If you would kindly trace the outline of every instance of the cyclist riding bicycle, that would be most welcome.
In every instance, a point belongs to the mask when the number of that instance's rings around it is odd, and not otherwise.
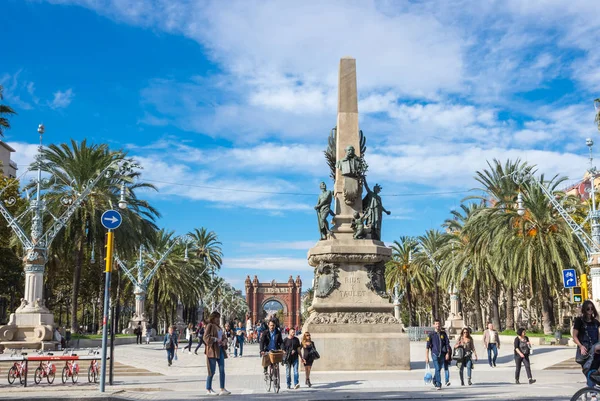
[[[271,351],[281,350],[283,341],[280,330],[276,328],[274,321],[270,321],[268,325],[268,331],[263,332],[260,341],[260,346],[261,356],[263,356],[263,362],[264,374],[267,375],[270,362],[268,363],[264,360],[265,356],[268,358],[268,353]]]

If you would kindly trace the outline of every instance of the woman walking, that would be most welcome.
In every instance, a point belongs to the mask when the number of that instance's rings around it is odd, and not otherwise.
[[[204,337],[205,351],[207,359],[207,364],[208,374],[206,384],[207,395],[217,395],[212,387],[212,383],[217,363],[219,366],[220,391],[218,395],[227,395],[232,394],[225,389],[225,372],[224,361],[227,356],[225,350],[227,346],[227,338],[223,329],[219,326],[220,318],[220,314],[214,310],[209,317],[209,322],[205,329]]]
[[[578,346],[578,354],[585,357],[590,351],[592,346],[598,342],[599,338],[600,323],[597,319],[598,317],[598,313],[592,301],[586,299],[581,308],[581,315],[575,319],[573,329],[573,340]],[[600,366],[600,354],[594,354],[590,369],[586,369],[586,371],[597,370]],[[594,387],[595,383],[586,375],[587,383],[589,387]]]
[[[311,336],[309,332],[305,332],[302,337],[302,362],[305,369],[306,380],[305,383],[308,387],[312,386],[310,379],[310,374],[313,363],[315,359],[314,353],[316,352],[316,348],[313,341],[311,340]]]
[[[468,328],[463,328],[461,335],[456,344],[454,348],[463,347],[463,357],[462,361],[457,361],[457,366],[460,368],[459,373],[461,382],[461,386],[465,386],[464,379],[464,369],[466,366],[467,370],[468,385],[472,385],[472,373],[473,365],[472,356],[474,356],[476,361],[478,359],[474,344]]]
[[[188,342],[188,345],[183,349],[184,353],[187,348],[189,354],[191,354],[191,350],[193,342],[193,324],[191,323],[189,323],[187,328],[186,329],[185,337]]]
[[[527,336],[524,328],[519,328],[517,332],[518,336],[514,339],[514,356],[516,365],[515,378],[515,383],[520,384],[519,380],[520,376],[521,364],[525,365],[527,376],[529,380],[529,384],[532,384],[536,382],[532,377],[529,358],[531,345]]]

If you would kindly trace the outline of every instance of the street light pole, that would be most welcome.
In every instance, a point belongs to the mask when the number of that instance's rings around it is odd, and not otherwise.
[[[7,208],[16,202],[16,198],[0,199],[0,212],[23,246],[25,253],[24,259],[25,285],[24,297],[20,305],[12,316],[8,325],[0,326],[0,341],[16,341],[37,344],[52,340],[54,321],[53,314],[46,308],[43,292],[45,266],[48,260],[48,250],[52,242],[81,204],[90,194],[97,183],[106,175],[120,168],[119,162],[112,163],[100,172],[75,199],[65,196],[61,199],[61,203],[68,208],[57,218],[49,212],[54,221],[45,232],[43,226],[46,210],[46,204],[42,194],[42,159],[44,126],[40,124],[37,129],[40,139],[36,160],[37,168],[37,181],[35,187],[35,198],[31,200],[27,209],[21,215],[14,217]],[[21,224],[27,215],[31,215],[31,232],[28,236]]]

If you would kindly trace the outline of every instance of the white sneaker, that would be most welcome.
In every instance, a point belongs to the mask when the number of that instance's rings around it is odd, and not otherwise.
[[[207,391],[206,395],[215,396],[219,395],[219,394],[212,390],[207,390]]]
[[[232,392],[225,390],[227,389],[224,389],[220,391],[218,395],[220,396],[224,396],[232,394],[230,393]]]
[[[188,354],[192,355],[190,354],[192,354],[191,350],[187,352],[189,353]]]
[[[298,385],[297,383],[294,387],[294,389],[299,389],[300,387],[299,383]]]

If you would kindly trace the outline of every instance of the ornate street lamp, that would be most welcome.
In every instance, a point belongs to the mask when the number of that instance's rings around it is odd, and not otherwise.
[[[54,321],[53,314],[47,309],[43,295],[43,289],[45,266],[48,260],[48,251],[52,242],[82,203],[90,194],[97,183],[104,177],[109,178],[114,175],[120,176],[136,165],[130,161],[115,161],[105,168],[85,186],[82,192],[75,198],[66,195],[59,201],[67,208],[58,218],[47,210],[47,205],[42,193],[42,183],[47,184],[51,180],[42,180],[42,155],[43,147],[42,142],[45,128],[41,123],[37,130],[40,140],[36,161],[32,166],[37,168],[37,179],[35,183],[35,197],[29,201],[29,205],[21,215],[14,217],[7,208],[17,203],[15,198],[1,199],[1,195],[10,185],[0,192],[0,214],[4,217],[24,248],[25,293],[20,305],[12,316],[8,325],[0,326],[0,341],[16,341],[36,344],[52,340]],[[22,227],[22,223],[27,215],[31,215],[31,230],[29,236]],[[45,214],[51,215],[51,226],[44,232]],[[25,173],[31,170],[31,166]],[[29,199],[29,193],[25,193]]]

